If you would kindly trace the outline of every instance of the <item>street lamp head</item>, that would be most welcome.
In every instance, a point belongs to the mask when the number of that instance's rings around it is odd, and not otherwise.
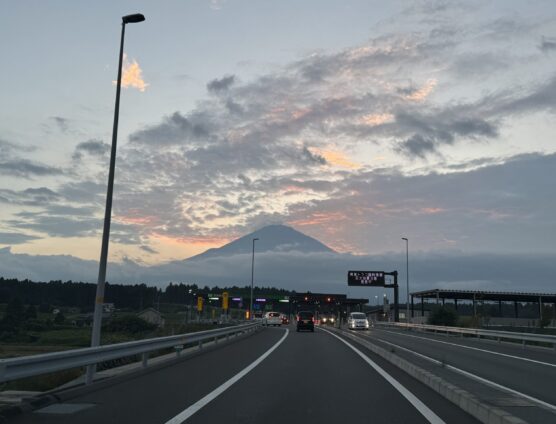
[[[253,241],[257,241],[260,239],[258,238],[253,238]]]
[[[402,240],[408,241],[408,238],[402,237]]]
[[[134,23],[145,21],[145,18],[143,14],[130,14],[132,15],[127,15],[122,17],[122,20],[123,24]]]

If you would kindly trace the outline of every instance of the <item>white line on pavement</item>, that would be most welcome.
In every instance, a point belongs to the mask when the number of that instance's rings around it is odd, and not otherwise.
[[[386,341],[383,339],[376,339],[378,341],[415,355],[431,362],[466,376],[470,378],[500,390],[508,392],[526,399],[545,407],[552,411],[556,411],[556,406],[529,395],[523,393],[497,383],[456,367],[446,364],[444,364],[440,361],[396,344]]]
[[[430,424],[444,424],[446,423],[421,401],[400,383],[362,352],[344,339],[329,331],[322,328],[319,328],[340,340],[350,348],[366,362],[389,383],[417,409],[421,415],[427,419]]]
[[[171,419],[164,424],[181,424],[228,389],[252,370],[266,358],[285,340],[289,333],[287,328],[285,333],[281,339],[262,355],[252,363],[227,381],[199,400]]]
[[[418,336],[413,335],[405,334],[398,332],[379,329],[381,331],[393,334],[407,337],[411,337],[428,341],[450,345],[472,350],[488,353],[501,356],[525,361],[547,366],[556,367],[556,364],[549,363],[518,356],[506,354],[494,351],[462,345],[463,344],[454,343]]]

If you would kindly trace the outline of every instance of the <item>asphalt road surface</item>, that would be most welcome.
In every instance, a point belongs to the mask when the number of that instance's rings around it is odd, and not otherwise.
[[[518,344],[503,343],[499,344],[495,341],[472,338],[462,338],[455,336],[447,336],[404,330],[385,329],[378,327],[367,332],[358,334],[379,345],[386,348],[397,345],[448,364],[511,389],[556,406],[556,392],[552,389],[556,380],[556,353],[551,349],[532,347],[524,349]],[[413,358],[406,354],[408,361]]]
[[[9,422],[20,423],[81,423],[85,424],[132,423],[159,424],[198,423],[250,423],[265,424],[304,423],[412,423],[476,423],[476,420],[414,379],[352,341],[345,341],[320,329],[314,332],[296,333],[293,325],[280,328],[270,328],[256,334],[161,369],[143,373],[50,407],[55,413],[34,411],[15,417]]]

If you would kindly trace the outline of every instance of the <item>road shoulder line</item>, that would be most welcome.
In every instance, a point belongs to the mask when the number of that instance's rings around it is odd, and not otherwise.
[[[556,406],[534,397],[502,385],[457,367],[447,364],[443,364],[438,360],[420,353],[383,339],[377,338],[377,340],[381,342],[419,357],[427,361],[434,363],[438,365],[442,365],[446,368],[487,385],[495,388],[526,399],[541,406],[556,412]]]
[[[447,424],[439,417],[419,399],[410,391],[406,388],[393,377],[361,351],[351,344],[346,341],[342,338],[330,331],[325,329],[320,329],[336,338],[345,344],[359,356],[379,374],[383,378],[390,384],[431,424]]]
[[[416,338],[422,340],[449,345],[470,350],[473,350],[509,358],[537,364],[545,366],[556,367],[556,364],[546,362],[528,358],[504,353],[486,349],[474,347],[456,343],[448,342],[431,338],[424,337],[413,335],[387,330],[379,329],[380,332],[385,332],[389,334],[393,334],[399,336]]]
[[[363,346],[404,371],[413,377],[456,405],[480,421],[485,424],[525,424],[527,422],[501,409],[482,402],[470,393],[415,365],[395,354],[366,340],[346,332],[338,330],[333,331],[339,333]]]

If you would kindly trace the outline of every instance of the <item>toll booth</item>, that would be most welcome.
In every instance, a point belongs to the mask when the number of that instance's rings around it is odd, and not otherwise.
[[[331,314],[335,316],[339,314],[342,319],[346,319],[349,312],[363,311],[363,305],[368,304],[368,299],[359,299],[347,298],[347,295],[335,293],[318,293],[307,292],[303,293],[295,293],[290,296],[290,305],[292,314],[296,314],[298,311],[307,310],[314,312],[317,317],[324,314]]]

